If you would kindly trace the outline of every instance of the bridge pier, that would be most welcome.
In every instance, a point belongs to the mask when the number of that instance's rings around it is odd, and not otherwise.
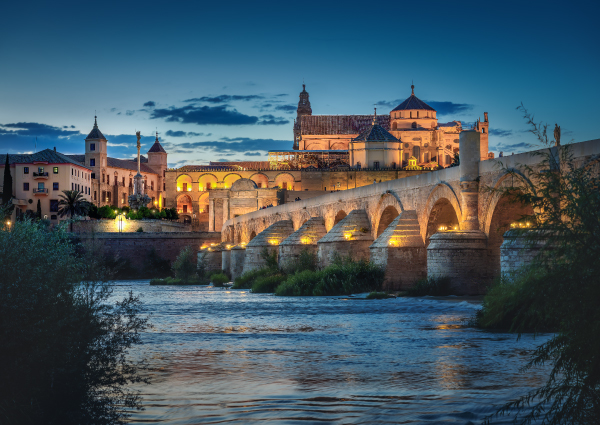
[[[222,271],[222,249],[220,245],[215,245],[202,249],[198,254],[198,264],[203,263],[206,272],[213,271]]]
[[[230,253],[231,258],[230,267],[229,271],[230,271],[232,282],[238,277],[242,275],[245,259],[246,251],[246,247],[239,245],[235,245],[231,250],[231,255]]]
[[[484,232],[476,230],[438,232],[430,237],[430,243],[427,249],[427,277],[432,278],[449,277],[452,291],[460,295],[477,295],[485,293],[491,281],[489,270],[489,258],[487,254],[487,237]]]
[[[294,232],[293,224],[292,220],[282,220],[273,224],[253,238],[246,246],[246,252],[243,269],[243,273],[256,269],[264,267],[266,263],[262,256],[262,252],[266,249],[269,254],[275,253],[278,254],[280,243],[288,237]]]
[[[373,241],[370,222],[369,218],[365,210],[353,210],[344,218],[340,221],[322,238],[318,242],[318,259],[320,267],[325,267],[331,264],[336,255],[343,257],[350,257],[354,260],[358,260],[362,259],[369,260],[370,256],[369,248]]]
[[[411,287],[419,280],[427,277],[427,255],[425,247],[420,231],[417,212],[413,210],[400,213],[370,247],[370,254],[372,262],[385,268],[385,275],[383,288],[387,290],[405,290]]]
[[[223,247],[221,254],[222,254],[221,265],[223,271],[230,274],[231,272],[231,245],[226,245],[228,246]]]
[[[315,255],[317,254],[318,247],[317,242],[327,234],[324,218],[320,217],[313,217],[304,223],[301,227],[282,242],[279,246],[279,257],[278,259],[280,268],[285,268],[298,259],[302,251],[306,250]]]
[[[527,239],[525,235],[515,230],[509,230],[503,234],[504,240],[500,248],[500,265],[502,275],[512,275],[519,271],[522,267],[530,264],[536,256],[540,254],[543,250],[547,250],[552,248],[547,246],[547,239],[542,232],[537,232],[536,239]]]

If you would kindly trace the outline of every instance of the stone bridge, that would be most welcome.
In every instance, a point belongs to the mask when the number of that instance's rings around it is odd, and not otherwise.
[[[321,266],[328,265],[336,254],[368,259],[386,267],[386,286],[390,289],[405,289],[426,276],[450,276],[457,291],[468,294],[480,294],[500,271],[500,248],[505,230],[531,210],[488,190],[512,183],[506,170],[517,170],[522,165],[537,166],[541,158],[530,152],[481,162],[479,152],[480,134],[475,131],[465,131],[460,134],[460,166],[334,193],[249,213],[226,221],[222,230],[222,241],[246,248],[243,271],[259,267],[263,261],[258,253],[266,247],[278,252],[280,265],[297,257],[302,249],[307,249],[316,253]],[[574,156],[579,161],[598,161],[600,139],[570,145]]]

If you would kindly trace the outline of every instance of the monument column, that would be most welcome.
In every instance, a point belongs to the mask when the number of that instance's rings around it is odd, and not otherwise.
[[[223,210],[222,219],[223,224],[224,226],[226,222],[229,218],[229,200],[228,198],[224,198],[223,201]]]
[[[215,231],[214,226],[215,228],[214,217],[214,199],[209,199],[209,232],[213,232]]]

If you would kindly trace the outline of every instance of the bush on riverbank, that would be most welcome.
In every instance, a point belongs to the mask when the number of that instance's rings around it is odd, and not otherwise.
[[[116,303],[108,302],[112,290],[105,284],[108,271],[94,254],[79,253],[62,225],[50,230],[39,224],[27,220],[4,226],[5,220],[0,210],[0,334],[2,338],[0,354],[0,422],[10,424],[107,424],[124,423],[128,415],[124,410],[140,407],[140,400],[137,393],[129,389],[129,384],[143,382],[138,372],[146,366],[129,360],[126,354],[131,347],[140,343],[140,334],[147,326],[147,320],[141,316],[141,301],[132,294]]]
[[[406,292],[406,296],[443,296],[454,295],[454,293],[451,289],[450,285],[451,281],[448,277],[435,278],[431,277],[418,280],[413,287],[409,288]]]
[[[269,274],[276,273],[273,269],[265,268],[255,269],[247,272],[236,278],[232,287],[232,289],[251,289],[256,280],[260,277],[265,276]]]
[[[375,292],[371,292],[367,295],[366,299],[384,299],[395,298],[397,297],[393,295],[386,292],[381,292],[373,291]]]
[[[210,276],[210,280],[214,287],[223,287],[225,283],[226,283],[230,282],[230,278],[223,272],[216,272]]]
[[[286,275],[279,273],[278,274],[262,276],[257,278],[254,282],[251,288],[252,293],[273,293],[278,286],[286,279]]]

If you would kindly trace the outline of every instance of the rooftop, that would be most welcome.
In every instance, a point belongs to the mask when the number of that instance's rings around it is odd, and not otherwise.
[[[81,166],[90,169],[80,162],[74,159],[69,155],[65,155],[52,149],[44,149],[44,150],[31,154],[9,154],[9,164],[30,164],[36,162],[46,162],[50,164],[71,164]],[[0,155],[0,165],[5,165],[6,158],[4,155]]]
[[[373,115],[306,115],[301,117],[301,135],[329,135],[352,134],[359,134],[366,130],[372,123]],[[390,130],[390,119],[389,115],[379,116],[379,125],[386,130]]]
[[[391,111],[408,110],[428,110],[435,111],[435,109],[425,103],[415,96],[414,91],[414,85],[411,85],[412,92],[411,96]]]

